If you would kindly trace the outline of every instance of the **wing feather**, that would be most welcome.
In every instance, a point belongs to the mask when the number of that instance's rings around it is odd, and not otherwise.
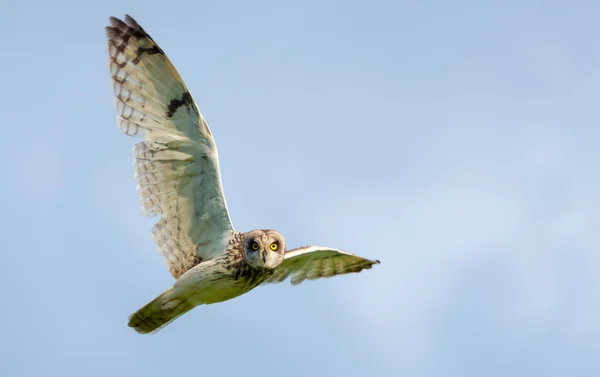
[[[339,250],[322,246],[309,246],[287,251],[283,262],[276,268],[275,272],[265,283],[279,283],[291,276],[291,282],[294,286],[305,280],[311,280],[343,274],[360,272],[364,269],[369,269],[375,264],[379,264],[380,260],[371,260],[364,258]]]
[[[111,16],[107,32],[110,69],[118,114],[117,123],[124,134],[141,137],[145,139],[134,146],[134,164],[137,189],[144,212],[148,215],[160,215],[161,218],[152,230],[153,237],[168,265],[172,275],[177,278],[199,262],[213,258],[222,252],[234,232],[227,209],[220,178],[217,149],[209,128],[181,77],[164,52],[134,19],[126,15],[123,21]]]

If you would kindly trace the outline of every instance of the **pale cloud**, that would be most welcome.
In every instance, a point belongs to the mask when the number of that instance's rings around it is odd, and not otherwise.
[[[427,349],[434,340],[430,323],[435,312],[445,305],[448,293],[447,287],[453,284],[466,264],[476,262],[486,258],[485,253],[499,243],[519,232],[522,220],[527,215],[523,208],[522,198],[516,193],[488,184],[466,184],[473,179],[466,177],[452,177],[453,180],[442,180],[424,187],[406,189],[398,191],[375,190],[349,193],[328,204],[318,218],[317,229],[327,229],[331,232],[352,235],[349,243],[355,252],[381,259],[383,264],[368,272],[372,277],[367,278],[361,277],[361,282],[352,286],[360,291],[347,290],[343,293],[353,309],[359,308],[364,311],[357,314],[377,337],[389,337],[390,330],[412,345],[410,349],[411,354],[404,354],[409,360],[421,360],[428,355]],[[339,222],[339,214],[346,214],[346,221]],[[358,220],[351,217],[350,213],[361,214]],[[339,223],[337,228],[331,229],[331,224]],[[346,203],[354,203],[350,209]]]
[[[572,173],[569,168],[576,163],[557,133],[540,137],[532,147],[520,140],[521,148],[512,145],[514,153],[527,156],[517,170],[491,165],[492,171],[460,164],[444,173],[433,170],[395,187],[361,185],[323,204],[315,230],[326,229],[329,236],[346,243],[346,248],[359,254],[381,259],[383,264],[374,268],[343,294],[346,304],[376,339],[386,338],[407,352],[394,358],[416,363],[423,362],[434,355],[440,335],[436,333],[436,320],[457,298],[457,283],[463,280],[467,271],[483,266],[504,271],[491,293],[511,298],[498,306],[493,319],[495,327],[514,333],[533,328],[543,332],[559,332],[580,347],[598,338],[600,319],[590,313],[598,313],[598,290],[600,279],[593,271],[599,271],[598,243],[592,235],[600,226],[598,200],[581,188],[566,189],[555,203],[539,190],[546,184],[561,186]],[[565,324],[556,329],[556,322],[565,320]]]

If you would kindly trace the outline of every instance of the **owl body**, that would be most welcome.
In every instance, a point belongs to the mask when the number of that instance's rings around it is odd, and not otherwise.
[[[184,290],[194,292],[188,300],[196,305],[209,304],[225,301],[236,297],[248,292],[272,276],[276,268],[283,260],[284,249],[277,252],[261,246],[256,250],[251,250],[251,242],[257,242],[255,234],[266,232],[263,230],[257,230],[252,232],[235,234],[232,241],[226,251],[217,258],[196,265],[181,276],[173,286],[180,287]],[[259,256],[257,263],[251,259],[254,253],[258,254],[265,253],[265,261]],[[278,232],[269,230],[270,234],[278,234],[279,242],[283,243],[283,238]],[[270,245],[269,237],[264,237],[266,242]],[[277,258],[279,253],[281,257]]]
[[[278,232],[271,230],[256,230],[246,233],[235,233],[229,242],[227,249],[217,257],[204,262],[200,262],[180,276],[173,286],[132,315],[129,322],[129,326],[142,333],[152,332],[162,327],[197,306],[205,304],[211,304],[229,300],[248,292],[272,276],[275,270],[283,260],[285,252],[285,242],[283,238]]]

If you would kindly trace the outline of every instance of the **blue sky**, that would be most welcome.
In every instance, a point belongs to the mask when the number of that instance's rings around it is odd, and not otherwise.
[[[0,376],[156,376],[175,375],[322,376],[600,376],[600,249],[597,235],[600,228],[600,125],[600,3],[589,1],[372,1],[366,2],[196,1],[6,2],[1,25],[3,86],[0,96],[4,142],[0,152],[7,177],[1,186],[3,255],[0,277]],[[210,125],[219,147],[223,182],[232,219],[237,229],[278,228],[291,245],[324,244],[382,260],[382,264],[364,273],[305,283],[295,287],[285,284],[262,287],[227,303],[197,308],[154,336],[140,336],[126,326],[127,316],[173,283],[149,235],[154,219],[141,217],[133,177],[131,146],[136,142],[117,131],[103,32],[109,16],[133,15],[164,49],[179,70]],[[265,178],[260,185],[251,184],[258,173]]]

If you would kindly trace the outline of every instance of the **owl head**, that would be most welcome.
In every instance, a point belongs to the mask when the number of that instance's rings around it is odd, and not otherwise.
[[[274,269],[283,261],[286,248],[285,240],[281,234],[274,230],[268,230],[258,229],[246,233],[243,245],[243,256],[245,261],[253,268],[261,268]]]

